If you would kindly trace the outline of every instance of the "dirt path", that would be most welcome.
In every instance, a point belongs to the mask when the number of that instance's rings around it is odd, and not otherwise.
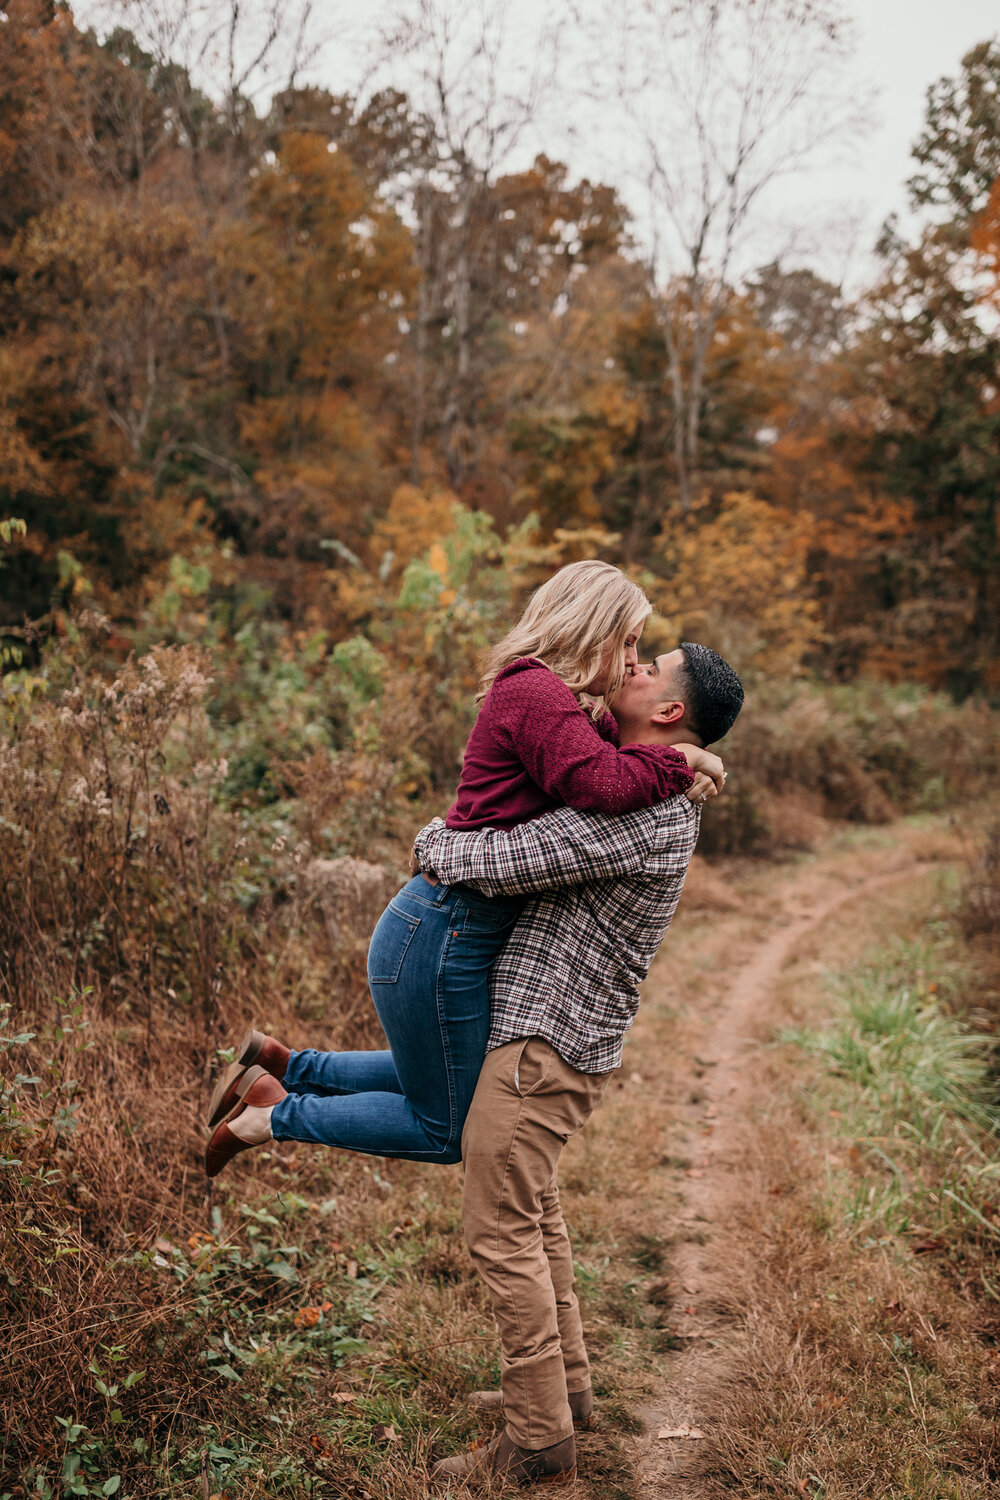
[[[877,918],[881,897],[902,882],[920,879],[941,866],[924,858],[911,840],[894,847],[889,843],[865,860],[821,857],[811,869],[794,868],[749,901],[756,937],[740,941],[739,919],[729,916],[734,938],[718,955],[725,982],[720,996],[688,1026],[684,1056],[675,1060],[670,1081],[675,1120],[690,1142],[690,1166],[679,1166],[682,1204],[674,1217],[678,1229],[670,1260],[672,1323],[681,1347],[664,1358],[667,1380],[657,1399],[640,1409],[645,1430],[631,1442],[639,1496],[699,1500],[708,1492],[700,1479],[705,1445],[697,1437],[665,1439],[659,1433],[689,1429],[708,1434],[724,1414],[727,1379],[741,1334],[728,1291],[734,1257],[746,1256],[748,1248],[734,1237],[735,1209],[758,1197],[766,1218],[768,1188],[760,1183],[749,1144],[766,1034],[774,1018],[773,995],[788,964],[812,938],[851,909],[866,926]]]

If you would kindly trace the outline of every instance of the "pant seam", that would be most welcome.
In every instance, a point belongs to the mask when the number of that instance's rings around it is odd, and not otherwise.
[[[504,1196],[516,1140],[522,1122],[525,1100],[518,1094],[519,1102],[515,1124],[511,1134],[511,1141],[505,1162],[499,1194],[497,1196],[497,1209],[494,1230],[494,1252],[502,1272],[508,1302],[512,1309],[522,1347],[524,1339],[521,1320],[516,1301],[511,1292],[509,1273],[501,1258],[500,1247],[500,1222],[502,1217]],[[520,1377],[522,1384],[522,1407],[527,1413],[529,1440],[531,1435],[530,1414],[526,1373],[522,1367]],[[530,1441],[526,1446],[531,1447]]]

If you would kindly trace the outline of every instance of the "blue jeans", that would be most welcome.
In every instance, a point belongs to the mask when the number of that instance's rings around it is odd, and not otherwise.
[[[463,886],[434,886],[418,875],[392,900],[376,926],[369,949],[368,976],[375,1007],[389,1043],[389,1051],[325,1052],[310,1049],[292,1053],[282,1082],[289,1094],[272,1111],[271,1128],[274,1139],[308,1141],[376,1155],[447,1164],[461,1160],[461,1135],[486,1050],[489,1021],[488,972],[509,935],[523,902],[520,898],[487,898]]]

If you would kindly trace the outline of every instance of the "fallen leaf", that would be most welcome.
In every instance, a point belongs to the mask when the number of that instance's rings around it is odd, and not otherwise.
[[[310,1442],[314,1450],[322,1456],[329,1454],[330,1450],[320,1436],[315,1434],[310,1437]]]
[[[393,1425],[376,1424],[372,1430],[372,1437],[377,1442],[383,1442],[390,1443],[396,1441],[397,1436]]]
[[[699,1429],[686,1424],[676,1428],[663,1427],[658,1431],[657,1436],[659,1440],[686,1439],[700,1439],[704,1437],[704,1433]]]
[[[946,1241],[939,1238],[930,1238],[919,1240],[912,1243],[911,1247],[914,1254],[925,1254],[937,1252],[946,1248]]]
[[[357,1260],[353,1259],[349,1259],[346,1268],[346,1274],[349,1279],[357,1279],[359,1269]]]
[[[318,1324],[321,1314],[320,1308],[315,1306],[306,1306],[296,1312],[294,1319],[294,1323],[296,1327],[312,1327]]]
[[[326,1396],[326,1400],[335,1404],[343,1404],[354,1403],[358,1399],[356,1394],[352,1392],[335,1392]]]

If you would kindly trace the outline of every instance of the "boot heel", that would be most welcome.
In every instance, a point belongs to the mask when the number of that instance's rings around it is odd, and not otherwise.
[[[265,1040],[265,1034],[251,1028],[244,1037],[240,1047],[237,1060],[244,1067],[250,1066],[257,1062],[259,1056]]]

